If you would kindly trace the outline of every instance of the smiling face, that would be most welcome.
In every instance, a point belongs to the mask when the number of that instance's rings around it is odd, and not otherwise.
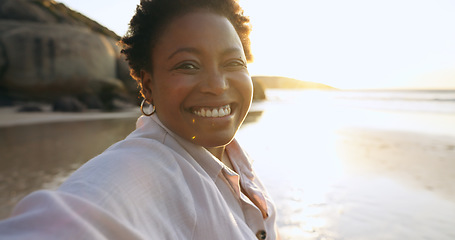
[[[181,137],[207,148],[223,146],[231,141],[244,119],[249,109],[252,98],[252,82],[246,67],[246,60],[241,42],[233,26],[226,18],[216,14],[201,10],[183,15],[174,19],[169,23],[154,47],[152,57],[152,75],[144,70],[142,76],[144,91],[147,99],[152,101],[156,108],[156,113],[161,122],[172,131]]]

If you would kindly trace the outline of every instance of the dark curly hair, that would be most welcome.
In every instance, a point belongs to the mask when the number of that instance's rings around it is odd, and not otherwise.
[[[186,13],[201,9],[205,9],[218,14],[227,18],[234,27],[242,43],[247,60],[251,63],[252,59],[249,36],[251,28],[248,16],[244,16],[243,11],[236,0],[141,0],[141,4],[137,6],[135,14],[131,20],[129,25],[129,29],[125,36],[119,41],[122,48],[121,53],[125,55],[130,67],[130,74],[138,83],[141,87],[140,76],[141,69],[151,71],[152,61],[151,62],[152,51],[160,35],[168,23],[173,19]]]

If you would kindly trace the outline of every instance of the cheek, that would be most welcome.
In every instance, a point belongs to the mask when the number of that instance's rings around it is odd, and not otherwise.
[[[242,97],[244,98],[245,102],[249,104],[251,101],[253,93],[253,86],[251,78],[248,75],[247,77],[243,77],[241,81],[238,81],[237,86],[237,88]]]
[[[187,79],[182,79],[168,78],[163,82],[157,84],[155,90],[156,94],[154,98],[155,105],[158,112],[162,112],[160,113],[172,116],[173,118],[177,117],[186,105],[187,99],[191,95],[194,88],[193,83],[195,82]]]

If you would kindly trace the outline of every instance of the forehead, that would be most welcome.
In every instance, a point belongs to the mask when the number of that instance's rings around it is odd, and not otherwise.
[[[171,51],[176,48],[187,47],[194,47],[209,48],[213,47],[230,48],[236,48],[243,49],[240,39],[234,27],[227,18],[218,14],[210,12],[206,10],[198,10],[173,18],[166,26],[154,47],[155,51],[163,52],[164,50]]]

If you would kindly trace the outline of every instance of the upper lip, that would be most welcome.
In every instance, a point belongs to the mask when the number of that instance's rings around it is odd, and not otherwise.
[[[201,108],[205,107],[210,108],[222,107],[228,105],[232,106],[234,103],[234,101],[220,100],[215,100],[213,101],[205,101],[202,103],[192,104],[190,108],[189,106],[190,109],[197,108]]]

